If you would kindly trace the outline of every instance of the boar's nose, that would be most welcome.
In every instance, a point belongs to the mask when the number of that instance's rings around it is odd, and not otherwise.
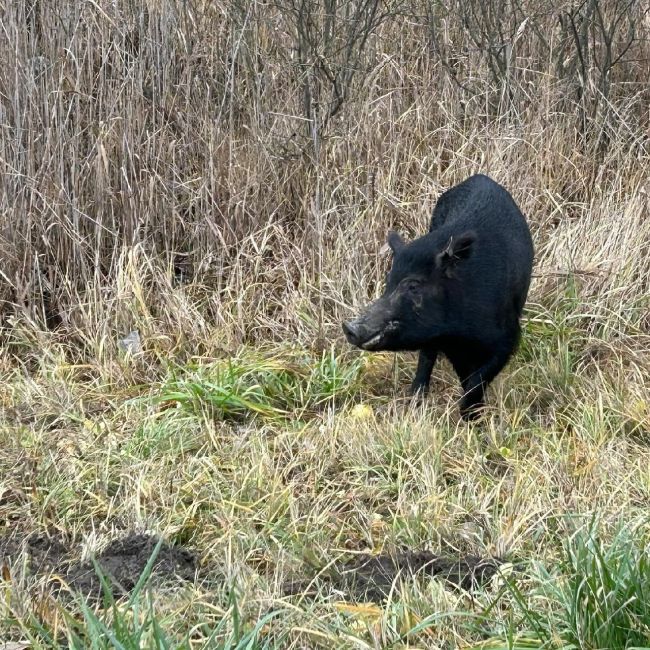
[[[354,345],[358,344],[360,337],[360,327],[358,322],[354,320],[350,320],[342,322],[342,327],[345,335],[347,339],[350,343]]]

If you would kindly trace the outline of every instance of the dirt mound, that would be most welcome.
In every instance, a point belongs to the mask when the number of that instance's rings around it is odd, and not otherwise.
[[[9,558],[16,557],[24,550],[28,557],[31,571],[36,574],[47,572],[60,565],[64,562],[69,549],[58,537],[48,537],[44,535],[30,535],[21,539],[15,535],[0,538],[0,563],[6,562]]]
[[[91,561],[80,563],[72,561],[73,550],[60,539],[34,535],[21,539],[16,537],[0,538],[0,565],[24,551],[28,557],[30,571],[36,575],[55,573],[61,576],[70,587],[84,596],[96,600],[102,599],[101,581]],[[142,534],[131,534],[110,543],[95,559],[110,585],[115,598],[127,595],[132,591],[151,557],[159,540],[153,536]],[[179,579],[185,581],[193,581],[196,571],[196,560],[193,554],[186,549],[163,542],[154,562],[151,575],[160,580]]]
[[[485,559],[474,556],[459,558],[442,557],[426,551],[407,551],[393,555],[385,554],[374,556],[364,555],[349,561],[336,564],[326,575],[322,575],[314,580],[292,580],[284,584],[283,589],[285,595],[306,595],[315,594],[319,582],[326,582],[350,598],[380,601],[387,597],[396,579],[417,576],[435,577],[466,590],[471,590],[487,582],[497,571],[502,562],[498,559]]]
[[[109,581],[115,598],[129,594],[133,590],[153,553],[158,541],[155,537],[144,535],[134,535],[113,541],[96,559],[102,573]],[[177,578],[186,581],[194,580],[196,567],[195,557],[186,549],[169,545],[163,542],[153,565],[152,574],[161,579]],[[67,573],[67,580],[71,587],[83,594],[92,598],[100,598],[102,594],[101,582],[92,563],[88,562],[84,564],[71,567]]]

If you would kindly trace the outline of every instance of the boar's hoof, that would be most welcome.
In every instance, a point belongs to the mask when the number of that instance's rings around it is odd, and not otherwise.
[[[461,418],[466,421],[475,421],[481,418],[485,415],[485,405],[483,402],[467,401],[464,398],[461,402],[459,407]]]
[[[422,400],[428,395],[429,389],[429,385],[424,383],[419,383],[413,382],[410,387],[410,394],[414,401]]]

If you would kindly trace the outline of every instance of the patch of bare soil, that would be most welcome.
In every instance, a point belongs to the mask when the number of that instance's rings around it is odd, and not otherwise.
[[[109,581],[115,598],[127,595],[133,590],[153,553],[158,540],[154,537],[146,535],[134,535],[113,541],[96,559],[102,573]],[[152,573],[163,579],[179,579],[185,581],[193,581],[196,570],[195,557],[186,549],[169,545],[164,541],[153,564]],[[92,598],[100,598],[102,594],[101,582],[91,561],[82,565],[72,566],[67,573],[67,581],[75,590]]]
[[[24,550],[29,560],[30,571],[36,575],[50,571],[64,562],[70,549],[61,540],[55,537],[49,537],[42,535],[30,535],[22,538],[12,534],[5,537],[0,537],[0,564],[4,565],[11,559],[17,557]]]
[[[284,595],[315,595],[319,584],[325,582],[344,594],[347,598],[359,600],[381,601],[387,597],[395,581],[401,578],[416,577],[433,577],[441,579],[454,586],[467,590],[475,589],[490,580],[496,573],[501,563],[500,559],[490,558],[486,559],[474,556],[459,558],[442,557],[426,551],[407,551],[393,555],[361,556],[349,561],[336,564],[328,573],[313,580],[290,580],[283,585]]]
[[[4,565],[24,551],[28,559],[30,572],[35,575],[59,574],[71,588],[86,597],[95,600],[102,599],[101,581],[91,561],[81,563],[72,561],[72,550],[59,539],[42,536],[29,536],[25,538],[0,538],[0,564]],[[95,559],[111,588],[115,598],[127,595],[133,590],[153,553],[158,541],[156,537],[143,534],[131,534],[110,543]],[[197,565],[194,555],[186,549],[163,542],[153,565],[152,574],[156,579],[192,581],[195,577]]]

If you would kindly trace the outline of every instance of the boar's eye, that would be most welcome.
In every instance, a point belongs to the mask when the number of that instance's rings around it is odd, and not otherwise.
[[[412,293],[419,293],[422,286],[422,281],[415,279],[410,279],[405,282],[404,288],[407,292]]]

